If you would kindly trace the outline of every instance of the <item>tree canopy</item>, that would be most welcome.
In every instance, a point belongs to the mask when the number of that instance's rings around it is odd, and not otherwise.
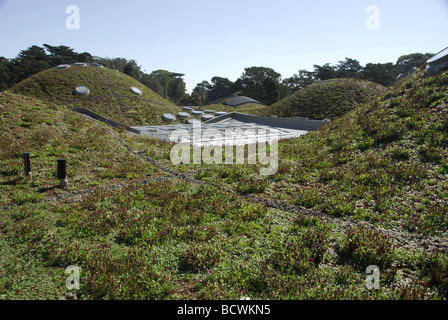
[[[139,80],[155,92],[167,99],[169,99],[176,103],[178,103],[185,98],[186,92],[186,84],[182,78],[185,74],[172,72],[165,70],[160,69],[154,71],[149,74],[144,74]]]
[[[0,90],[5,90],[36,73],[61,64],[72,64],[76,62],[97,63],[109,68],[115,69],[132,77],[150,88],[158,94],[178,104],[186,103],[202,105],[212,103],[233,95],[244,95],[268,105],[272,104],[297,91],[317,82],[335,78],[358,78],[371,81],[386,86],[392,85],[400,74],[405,74],[414,67],[421,67],[433,54],[414,53],[400,56],[395,63],[368,63],[363,67],[358,60],[347,57],[336,64],[313,65],[313,71],[301,69],[297,73],[290,77],[282,79],[282,75],[271,68],[259,66],[246,67],[243,73],[234,83],[225,77],[217,76],[212,77],[210,81],[205,80],[197,84],[190,95],[186,93],[186,85],[183,79],[184,74],[161,69],[153,71],[149,74],[143,71],[136,61],[123,58],[106,58],[93,56],[87,52],[77,53],[71,48],[63,45],[57,46],[45,44],[41,47],[34,45],[19,52],[15,58],[11,59],[0,57]]]
[[[185,97],[185,83],[182,78],[184,74],[160,70],[155,71],[149,75],[144,72],[135,60],[130,60],[123,58],[111,58],[97,57],[87,52],[77,53],[72,48],[62,45],[58,46],[54,46],[44,43],[42,47],[35,45],[19,52],[15,58],[11,59],[0,57],[0,90],[5,90],[33,75],[48,68],[55,67],[61,64],[72,64],[77,62],[94,63],[98,63],[106,67],[120,71],[145,84],[158,94],[168,98],[174,102],[177,103]],[[168,77],[169,81],[164,78]]]

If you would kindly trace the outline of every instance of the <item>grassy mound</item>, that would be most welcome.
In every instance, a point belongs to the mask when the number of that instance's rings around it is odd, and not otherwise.
[[[286,164],[293,165],[285,185],[293,186],[290,200],[296,204],[338,216],[351,216],[390,227],[401,228],[409,232],[447,237],[448,233],[448,111],[448,71],[428,78],[423,76],[423,71],[419,71],[401,81],[368,103],[360,105],[341,118],[333,121],[328,125],[295,141],[282,144],[281,152]]]
[[[393,226],[411,232],[428,235],[447,236],[448,232],[448,82],[448,72],[429,77],[423,77],[423,70],[404,79],[369,102],[357,106],[344,116],[313,132],[296,139],[279,141],[279,164],[277,174],[264,179],[265,185],[263,193],[273,198],[285,200],[292,204],[316,210],[335,216],[348,216],[388,227]],[[196,175],[204,180],[220,181],[237,190],[243,178],[249,180],[258,173],[256,166],[236,169],[226,169],[221,166],[204,168]],[[260,181],[254,180],[254,185],[260,185]]]
[[[46,102],[51,102],[71,108],[76,107],[85,107],[105,117],[128,126],[143,125],[160,125],[165,124],[161,118],[164,113],[171,113],[176,115],[180,108],[164,99],[142,84],[128,75],[106,68],[102,68],[87,66],[71,66],[70,68],[62,69],[52,68],[41,72],[23,81],[11,88],[10,92],[37,98]],[[84,86],[90,89],[90,94],[82,96],[76,94],[75,89],[79,86]],[[137,95],[131,91],[131,87],[135,87],[141,90],[142,96]]]
[[[228,97],[212,103],[203,107],[208,110],[214,110],[222,112],[229,112],[227,113],[234,112],[243,113],[253,115],[258,115],[265,114],[267,107],[261,103],[251,102],[246,103],[236,106],[225,104],[230,99],[237,96],[231,96],[233,97]]]
[[[426,78],[419,71],[368,102],[357,106],[346,115],[313,132],[296,139],[279,142],[279,164],[277,174],[260,177],[258,165],[169,165],[171,145],[142,136],[116,132],[134,151],[184,175],[166,175],[161,180],[126,183],[149,175],[157,177],[151,166],[132,169],[119,178],[104,178],[127,180],[118,188],[95,188],[88,193],[68,194],[56,201],[41,204],[15,195],[26,192],[36,194],[42,190],[20,176],[22,151],[35,150],[32,163],[42,176],[36,183],[45,183],[47,166],[69,150],[73,161],[85,153],[84,167],[70,178],[72,182],[86,170],[85,181],[102,181],[101,175],[111,162],[122,169],[108,171],[120,175],[130,164],[124,160],[129,152],[119,151],[117,142],[78,115],[22,97],[7,94],[0,95],[2,147],[1,170],[4,205],[14,200],[16,205],[0,210],[0,297],[4,299],[58,299],[70,296],[82,299],[213,299],[237,300],[243,298],[284,300],[291,299],[378,299],[382,300],[443,299],[448,298],[448,108],[448,72]],[[67,266],[78,266],[81,271],[79,289],[67,289]],[[369,273],[366,268],[373,265],[380,269],[379,288],[368,288]]]
[[[211,104],[213,105],[208,105],[203,107],[204,109],[209,110],[214,110],[218,112],[235,112],[253,115],[258,115],[262,114],[267,111],[266,110],[267,107],[263,105],[259,104],[247,104],[236,107],[223,104]]]
[[[337,118],[351,110],[356,104],[366,102],[377,94],[385,90],[384,86],[367,81],[356,79],[330,79],[309,86],[290,95],[265,109],[265,115],[287,118],[292,117],[306,117],[313,119]]]
[[[56,176],[57,166],[57,159],[64,158],[67,162],[67,172],[70,191],[84,189],[149,176],[156,172],[155,168],[142,161],[128,152],[114,139],[107,132],[101,124],[95,124],[78,114],[67,110],[63,107],[41,102],[36,99],[8,93],[0,93],[0,206],[14,204],[32,203],[57,194],[66,192],[57,188],[59,181]],[[23,152],[30,152],[31,166],[33,176],[31,180],[24,176]]]

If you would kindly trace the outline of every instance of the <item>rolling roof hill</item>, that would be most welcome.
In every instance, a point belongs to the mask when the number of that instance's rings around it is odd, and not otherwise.
[[[366,102],[377,94],[385,90],[383,86],[372,82],[358,79],[341,78],[322,81],[309,86],[290,95],[267,108],[263,110],[264,115],[282,117],[286,118],[291,117],[307,117],[311,119],[316,119],[335,118],[341,116],[350,110],[358,103]]]
[[[279,144],[279,170],[275,175],[262,180],[254,176],[258,166],[205,166],[193,176],[164,175],[117,144],[101,125],[93,123],[63,107],[8,93],[0,93],[0,205],[10,207],[0,211],[0,236],[1,262],[4,269],[0,291],[5,299],[62,299],[69,290],[61,279],[67,265],[80,265],[87,276],[75,297],[80,300],[89,299],[240,299],[242,293],[251,299],[376,299],[381,300],[446,299],[448,295],[448,161],[448,71],[429,77],[419,70],[367,102],[356,105],[351,111],[315,132]],[[52,190],[55,180],[53,162],[62,155],[70,157],[70,187],[80,189],[117,181],[114,189],[97,188],[68,194],[62,200],[49,203],[34,203],[60,189]],[[157,150],[159,143],[136,135],[122,135],[128,142],[152,158],[167,158]],[[366,267],[373,265],[381,267],[381,290],[371,290],[366,285]],[[34,180],[23,178],[22,151],[31,151]],[[144,178],[162,178],[143,184],[124,185],[119,181]],[[164,145],[168,152],[172,145]],[[209,182],[199,184],[198,179]]]
[[[130,154],[118,141],[109,135],[107,130],[111,128],[100,123],[93,123],[77,113],[68,111],[65,107],[43,102],[37,99],[5,92],[0,94],[0,207],[14,203],[34,202],[64,191],[57,188],[59,181],[56,177],[56,159],[65,158],[67,162],[67,173],[70,190],[84,189],[89,187],[142,178],[151,175],[157,171],[154,167]],[[24,174],[23,152],[30,152],[32,179],[27,179]]]
[[[254,115],[263,115],[267,113],[265,110],[268,107],[258,101],[246,96],[234,96],[230,97],[227,97],[220,100],[212,103],[208,105],[204,106],[204,108],[218,111],[229,112],[233,112],[244,113]]]
[[[393,224],[409,231],[427,234],[448,234],[448,192],[448,158],[448,71],[428,77],[424,76],[424,70],[421,69],[392,86],[366,103],[359,104],[345,115],[332,121],[318,131],[309,133],[297,140],[283,143],[279,152],[297,162],[295,173],[306,184],[300,184],[298,192],[291,192],[294,203],[310,208],[317,209],[333,215],[348,215],[378,223]],[[292,179],[286,186],[296,185],[296,180]]]
[[[127,75],[111,69],[94,66],[78,66],[72,65],[66,68],[51,68],[34,75],[11,88],[10,92],[37,98],[46,102],[50,102],[70,108],[78,107],[87,108],[105,117],[127,126],[140,125],[160,125],[165,124],[161,117],[165,113],[171,113],[176,114],[181,109],[174,104],[164,99],[136,80]]]

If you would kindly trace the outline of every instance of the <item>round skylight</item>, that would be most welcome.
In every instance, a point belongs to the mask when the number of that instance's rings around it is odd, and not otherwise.
[[[226,114],[228,113],[223,111],[221,112],[216,112],[215,115],[217,116],[221,116]]]
[[[177,115],[177,117],[181,119],[185,119],[189,117],[190,116],[189,113],[185,112],[179,112]]]
[[[203,112],[201,111],[194,110],[196,111],[192,111],[192,115],[197,116],[199,116],[203,114]]]
[[[187,124],[201,123],[202,122],[198,119],[192,118],[193,119],[189,119],[187,122]]]
[[[89,94],[90,92],[89,88],[88,88],[84,86],[78,86],[75,90],[75,92],[76,94],[84,96]]]
[[[134,94],[142,96],[140,95],[142,95],[142,91],[139,89],[135,87],[131,87],[131,90]]]
[[[214,118],[214,116],[210,114],[205,114],[207,115],[203,115],[202,118],[203,121],[206,121]]]
[[[58,65],[57,68],[60,69],[70,68],[70,65],[66,64],[60,64],[62,65]]]
[[[190,107],[183,107],[182,110],[190,112],[194,109]]]
[[[167,122],[173,122],[175,120],[175,116],[171,114],[167,113],[165,113],[164,115],[163,113],[162,119]]]

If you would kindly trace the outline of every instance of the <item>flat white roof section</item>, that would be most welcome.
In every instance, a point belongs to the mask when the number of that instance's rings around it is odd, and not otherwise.
[[[179,124],[160,126],[146,126],[132,127],[132,129],[138,130],[142,134],[168,141],[175,142],[187,142],[192,144],[201,146],[224,145],[239,145],[270,141],[272,137],[276,140],[298,137],[305,134],[309,131],[315,131],[320,127],[328,123],[328,121],[313,120],[294,118],[289,119],[260,117],[236,113],[231,113],[217,117],[202,123],[190,120],[187,124]]]
[[[448,59],[448,47],[447,47],[435,55],[426,62],[429,64],[431,64],[439,62],[439,60],[441,60]]]
[[[438,53],[428,60],[427,59],[426,75],[433,75],[441,71],[442,71],[443,68],[448,66],[448,47]]]

